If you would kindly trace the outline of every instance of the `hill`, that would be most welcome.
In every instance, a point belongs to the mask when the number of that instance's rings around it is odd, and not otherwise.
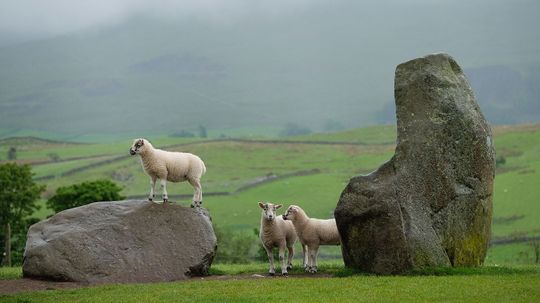
[[[204,206],[209,208],[218,227],[251,233],[258,226],[259,218],[258,201],[270,201],[286,204],[294,203],[303,207],[314,217],[327,218],[331,216],[340,194],[350,178],[355,175],[368,173],[389,159],[393,155],[396,128],[391,126],[378,126],[333,133],[310,134],[282,140],[268,139],[233,139],[203,140],[195,138],[185,138],[157,137],[152,140],[155,146],[171,150],[192,152],[201,156],[209,170],[203,178]],[[540,190],[536,185],[540,179],[540,125],[496,126],[494,132],[498,164],[494,192],[494,217],[492,230],[494,241],[506,241],[518,238],[534,238],[540,236],[540,209],[537,200]],[[50,144],[47,140],[40,145],[34,140],[22,140],[23,145],[18,145],[20,161],[33,164],[36,181],[47,185],[46,198],[52,195],[57,187],[74,183],[102,178],[112,179],[123,186],[123,194],[133,198],[145,198],[149,189],[147,176],[143,173],[137,158],[129,156],[127,150],[131,144],[131,140],[125,140],[112,144]],[[533,247],[522,242],[495,247],[489,251],[492,262],[530,262],[534,257]],[[169,184],[168,190],[172,200],[187,205],[191,201],[192,189],[187,183]],[[60,161],[47,160],[47,154],[58,154]],[[43,217],[52,211],[43,208],[39,215]],[[0,151],[5,155],[8,146],[2,145]]]
[[[195,16],[180,18],[158,18],[145,15],[128,17],[124,22],[0,47],[0,137],[9,137],[34,131],[62,133],[62,139],[71,139],[98,133],[132,134],[137,133],[170,134],[184,130],[193,131],[201,124],[210,129],[243,128],[280,129],[292,122],[316,131],[341,129],[389,122],[394,119],[393,95],[393,75],[396,64],[428,53],[444,51],[454,56],[467,72],[491,123],[518,123],[538,121],[539,76],[540,64],[537,54],[536,19],[540,7],[537,1],[522,1],[518,4],[502,1],[480,0],[463,5],[449,1],[433,3],[418,1],[405,4],[395,0],[389,5],[377,5],[372,2],[340,1],[331,4],[319,3],[299,8],[295,13],[271,13],[260,11],[223,20],[207,19]]]

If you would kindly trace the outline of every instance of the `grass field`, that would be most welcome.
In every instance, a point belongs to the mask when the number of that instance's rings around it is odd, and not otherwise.
[[[535,250],[531,241],[490,246],[484,267],[466,269],[454,268],[430,269],[399,277],[391,276],[382,277],[355,273],[343,267],[339,247],[322,247],[319,277],[314,278],[295,268],[289,277],[253,278],[253,274],[266,275],[267,263],[231,264],[213,264],[211,270],[212,277],[179,282],[140,284],[110,285],[76,289],[42,291],[0,296],[0,302],[244,302],[279,300],[299,302],[429,301],[468,302],[490,302],[497,301],[540,302],[540,267],[535,264]],[[204,204],[211,212],[214,224],[220,229],[232,231],[234,235],[249,234],[256,249],[259,243],[252,230],[259,226],[260,213],[256,202],[262,200],[303,206],[313,217],[330,218],[342,190],[352,176],[372,171],[392,156],[396,129],[387,125],[329,134],[314,134],[277,140],[270,138],[251,141],[186,139],[166,137],[151,138],[156,146],[196,153],[205,160],[208,170],[202,181],[205,193],[223,193],[219,195],[206,195]],[[45,200],[60,186],[100,178],[112,179],[121,185],[125,196],[147,196],[148,182],[136,157],[126,156],[132,139],[109,143],[89,143],[81,144],[27,139],[0,140],[0,159],[4,159],[10,146],[17,146],[19,161],[32,164],[38,182],[48,185],[41,203],[42,209],[34,215],[43,218],[52,213],[45,206]],[[540,125],[495,128],[495,144],[499,161],[494,191],[493,240],[540,236]],[[184,184],[169,184],[170,196],[191,195],[191,188]],[[0,268],[0,280],[21,278],[21,268]],[[177,202],[188,205],[190,198],[174,198]],[[256,183],[269,176],[277,177],[270,182]],[[59,155],[60,161],[52,161],[51,154]],[[301,263],[298,255],[294,264]]]
[[[357,274],[341,269],[333,263],[321,266],[322,274],[318,278],[295,272],[288,277],[254,278],[251,274],[264,272],[266,264],[236,265],[215,265],[213,271],[223,275],[237,275],[236,278],[206,279],[161,283],[110,285],[68,290],[52,290],[10,295],[0,295],[0,302],[172,302],[259,302],[276,301],[299,302],[369,302],[378,301],[423,302],[439,301],[454,302],[538,302],[540,298],[540,267],[498,267],[429,269],[406,276],[377,276]]]
[[[396,129],[392,126],[376,126],[334,133],[325,133],[277,139],[272,138],[253,140],[202,140],[198,138],[176,138],[165,136],[150,137],[155,146],[169,149],[196,153],[203,158],[209,170],[203,178],[203,189],[206,194],[204,204],[211,212],[214,222],[218,227],[251,233],[259,224],[259,210],[256,203],[261,200],[300,205],[313,217],[326,218],[330,217],[342,190],[351,176],[370,172],[389,159],[393,153]],[[100,178],[112,179],[123,187],[123,194],[129,197],[145,197],[148,192],[149,183],[141,168],[137,157],[129,157],[127,151],[132,142],[131,138],[113,142],[83,144],[27,138],[0,140],[0,159],[5,159],[10,146],[16,147],[18,161],[32,164],[38,182],[48,185],[43,199],[50,197],[57,187]],[[532,237],[540,235],[540,178],[540,124],[494,128],[497,157],[506,160],[497,167],[494,192],[494,221],[492,230],[494,239],[506,239],[525,236]],[[523,243],[517,244],[498,245],[491,248],[486,262],[493,264],[530,263],[534,258],[533,246]],[[187,206],[192,190],[187,183],[168,185],[169,193],[175,201]],[[278,177],[273,181],[249,187],[268,176]],[[36,215],[43,218],[52,213],[43,206]],[[334,257],[339,254],[339,250],[330,249],[327,255]],[[57,154],[61,162],[52,161],[50,154]],[[306,175],[293,175],[304,171],[311,171]],[[237,134],[248,134],[246,129]],[[177,198],[183,194],[188,198]]]

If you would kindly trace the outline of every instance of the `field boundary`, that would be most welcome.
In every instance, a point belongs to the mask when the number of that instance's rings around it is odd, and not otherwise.
[[[313,141],[291,140],[260,140],[242,139],[226,138],[224,139],[215,139],[168,145],[159,148],[164,149],[181,147],[202,144],[226,142],[252,144],[293,144],[316,145],[354,146],[386,146],[394,144],[375,144],[371,145],[363,142],[330,141]],[[58,175],[48,175],[34,178],[35,181],[43,181],[53,179],[57,177],[66,177],[90,169],[128,159],[132,155],[123,155],[75,168],[64,172]],[[101,156],[105,157],[108,154],[104,154],[100,155],[96,155],[87,157],[82,157],[76,160],[83,160],[100,157]],[[52,161],[49,163],[56,163]],[[46,163],[40,163],[41,165]]]
[[[315,169],[303,170],[294,172],[281,175],[271,174],[264,176],[256,178],[235,190],[231,192],[205,192],[203,196],[228,196],[240,193],[252,188],[265,184],[285,179],[292,177],[313,175],[321,172],[321,170],[317,168],[313,168]],[[192,194],[184,194],[180,195],[169,195],[169,198],[183,199],[192,197]],[[148,197],[145,195],[134,195],[130,196],[127,196],[126,199],[145,199]]]
[[[540,241],[540,236],[533,237],[523,236],[522,237],[518,237],[504,238],[490,241],[490,246],[502,245],[507,244],[521,243],[535,241]]]

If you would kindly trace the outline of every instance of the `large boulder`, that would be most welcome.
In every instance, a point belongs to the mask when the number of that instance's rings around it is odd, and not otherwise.
[[[397,144],[395,154],[391,160],[369,175],[353,177],[342,193],[335,212],[335,217],[342,240],[342,251],[346,266],[370,272],[385,274],[405,273],[413,269],[434,266],[475,266],[483,263],[489,243],[492,214],[492,193],[495,170],[495,160],[492,133],[479,108],[471,88],[459,66],[453,58],[445,54],[435,54],[400,64],[395,72],[395,97],[397,112]]]
[[[46,220],[33,225],[29,230],[24,257],[23,276],[45,279],[94,283],[113,282],[136,282],[167,281],[183,279],[193,275],[207,275],[218,245],[208,213],[203,209],[194,209],[172,204],[158,204],[146,201],[131,201],[117,202],[99,202],[63,211]]]

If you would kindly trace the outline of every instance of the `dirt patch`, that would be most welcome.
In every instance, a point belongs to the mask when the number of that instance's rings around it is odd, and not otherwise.
[[[0,280],[0,295],[21,293],[22,292],[30,292],[50,290],[77,289],[76,288],[94,287],[107,284],[95,284],[72,282],[62,282],[20,278],[22,279],[4,280]],[[227,275],[216,275],[201,277],[194,277],[184,280],[173,281],[175,282],[198,281],[219,281],[261,279],[284,279],[307,278],[330,278],[334,276],[326,273],[314,274],[304,273],[285,276],[279,275],[271,276],[267,274],[262,275],[250,273],[249,274]]]
[[[90,285],[86,284],[73,282],[60,282],[40,280],[23,278],[22,279],[6,280],[0,280],[0,294],[10,294],[22,292],[29,292],[47,290],[65,289],[78,288],[84,287]]]

